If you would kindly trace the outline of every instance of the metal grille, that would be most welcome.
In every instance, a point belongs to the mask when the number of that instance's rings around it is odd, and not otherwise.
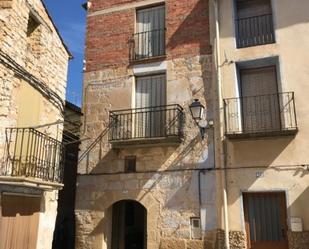
[[[131,61],[145,59],[165,55],[165,5],[158,6],[149,8],[141,9],[137,11],[136,21],[137,27],[136,26],[137,33],[133,37],[131,47],[131,53],[130,57]]]
[[[110,112],[110,122],[114,122],[115,125],[111,128],[109,135],[109,141],[126,140],[134,139],[153,138],[158,138],[175,136],[182,137],[183,115],[183,110],[181,106],[177,105],[167,105],[165,106],[150,107],[131,109]]]
[[[145,59],[153,57],[161,56],[165,55],[165,29],[156,29],[158,30],[154,30],[142,32],[134,34],[134,38],[132,40],[132,47],[131,56],[130,56],[132,61]]]
[[[3,165],[0,169],[0,175],[13,176],[19,176],[30,177],[53,182],[61,182],[63,174],[63,161],[64,147],[61,142],[42,133],[33,128],[6,128],[6,151]]]
[[[237,37],[237,47],[240,48],[260,45],[274,43],[275,41],[274,29],[273,22],[273,18],[272,14],[267,14],[265,15],[256,16],[250,17],[240,18],[236,19]]]
[[[255,135],[269,133],[289,134],[291,132],[297,132],[297,123],[295,107],[294,94],[293,92],[285,92],[287,93],[282,93],[254,96],[225,99],[224,102],[225,106],[224,108],[225,112],[226,134],[227,136],[240,135]]]

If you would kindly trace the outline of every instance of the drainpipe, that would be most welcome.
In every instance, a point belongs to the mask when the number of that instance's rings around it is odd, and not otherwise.
[[[225,171],[226,165],[226,148],[225,143],[224,132],[222,127],[220,127],[220,135],[221,141],[220,145],[221,149],[221,154],[220,158],[221,162],[221,167],[223,167],[221,178],[222,190],[223,206],[224,222],[225,244],[225,249],[230,249],[229,234],[228,210],[227,197],[227,182],[226,169]],[[215,27],[216,47],[216,58],[217,80],[218,93],[219,105],[219,116],[220,118],[218,123],[221,124],[222,116],[221,112],[223,111],[224,105],[223,107],[222,88],[221,68],[221,64],[220,55],[221,57],[220,48],[220,34],[219,17],[218,4],[217,0],[213,0],[215,17]]]

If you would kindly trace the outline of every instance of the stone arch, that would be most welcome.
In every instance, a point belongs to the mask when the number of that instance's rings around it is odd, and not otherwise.
[[[111,193],[104,199],[104,203],[101,207],[102,209],[103,217],[102,232],[104,237],[103,240],[103,249],[111,249],[111,243],[112,237],[111,233],[112,217],[112,211],[113,205],[122,201],[133,201],[138,203],[146,209],[147,215],[147,249],[155,249],[159,248],[160,238],[161,237],[159,229],[158,230],[160,219],[160,205],[159,201],[154,198],[151,193],[142,192],[136,193],[130,191],[127,193]]]

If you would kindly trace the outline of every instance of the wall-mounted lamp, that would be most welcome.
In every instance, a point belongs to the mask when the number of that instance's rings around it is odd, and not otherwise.
[[[205,135],[206,129],[211,127],[213,126],[213,122],[208,122],[204,119],[205,115],[205,108],[200,102],[198,99],[195,99],[193,103],[189,106],[192,117],[197,125],[199,127],[202,139],[204,139]]]

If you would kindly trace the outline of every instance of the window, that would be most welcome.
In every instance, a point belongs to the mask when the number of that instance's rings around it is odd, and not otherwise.
[[[271,0],[236,0],[236,22],[235,20],[236,31],[237,47],[240,48],[259,45],[274,43],[275,41],[275,36],[274,31],[272,11]]]
[[[136,156],[128,156],[126,157],[125,158],[125,172],[127,173],[131,173],[136,172]]]
[[[160,6],[152,7],[150,8],[137,10],[136,17],[136,33],[134,37],[135,49],[133,59],[136,60],[144,59],[159,56],[165,55],[165,5]]]
[[[39,18],[36,18],[34,14],[30,13],[29,16],[27,28],[27,47],[28,51],[34,55],[34,56],[38,56],[40,54],[41,46],[41,27],[40,29],[41,24],[38,19]]]
[[[165,122],[166,110],[163,108],[166,104],[166,74],[160,74],[158,75],[138,77],[136,79],[136,86],[135,103],[137,108],[143,111],[136,112],[136,124],[135,131],[138,137],[165,137]]]
[[[29,16],[27,30],[27,37],[31,37],[34,33],[37,28],[38,28],[40,24],[33,15],[30,14]]]
[[[241,95],[242,99],[241,104],[242,108],[243,130],[246,133],[269,131],[276,131],[280,130],[280,116],[279,99],[277,81],[277,74],[275,65],[267,67],[244,69],[240,70]]]
[[[280,82],[280,75],[278,72],[279,62],[277,57],[272,57],[251,61],[241,62],[237,63],[238,80],[237,97],[224,99],[226,128],[226,135],[230,138],[272,136],[291,135],[295,135],[298,130],[297,125],[294,96],[294,92],[283,91]]]

